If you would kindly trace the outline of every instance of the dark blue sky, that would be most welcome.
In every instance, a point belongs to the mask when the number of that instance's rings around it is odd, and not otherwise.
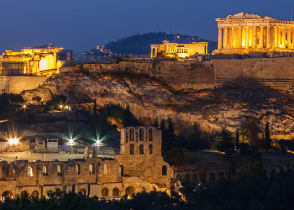
[[[222,17],[242,11],[284,19],[290,19],[292,7],[294,12],[294,0],[200,0],[95,0],[1,0],[0,13],[1,24],[0,37],[0,51],[7,49],[17,50],[25,46],[32,46],[52,42],[60,46],[77,51],[87,49],[93,48],[98,44],[104,44],[113,40],[138,33],[151,32],[160,32],[181,33],[191,35],[195,35],[212,40],[217,40],[217,33],[215,19],[217,17]]]

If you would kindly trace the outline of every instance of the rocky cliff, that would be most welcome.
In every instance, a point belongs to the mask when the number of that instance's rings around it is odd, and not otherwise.
[[[63,69],[61,74],[48,79],[44,84],[37,89],[23,92],[24,99],[30,103],[40,103],[32,99],[39,95],[44,101],[49,101],[53,95],[66,95],[71,104],[87,103],[96,99],[98,105],[115,104],[124,107],[128,106],[133,114],[147,123],[152,123],[156,119],[160,120],[171,118],[183,133],[189,133],[196,124],[204,131],[212,133],[225,128],[233,132],[242,127],[248,118],[255,119],[262,133],[267,121],[269,122],[274,136],[278,138],[291,138],[294,133],[294,99],[292,89],[292,71],[294,60],[290,58],[275,60],[252,59],[246,60],[225,60],[202,62],[178,62],[174,61],[132,62],[122,62],[118,64],[106,64],[78,65],[74,67],[67,67]]]

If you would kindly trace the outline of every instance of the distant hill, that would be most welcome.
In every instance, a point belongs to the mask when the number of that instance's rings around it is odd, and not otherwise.
[[[200,42],[209,42],[209,52],[211,52],[215,49],[217,48],[217,42],[206,40],[201,38],[197,36],[193,36],[178,34],[173,34],[158,32],[160,33],[149,33],[139,34],[128,37],[113,41],[105,45],[105,49],[106,48],[110,50],[114,53],[122,54],[145,55],[149,55],[150,53],[150,45],[153,44],[158,44],[162,43],[163,40],[167,40],[171,42],[183,43]]]

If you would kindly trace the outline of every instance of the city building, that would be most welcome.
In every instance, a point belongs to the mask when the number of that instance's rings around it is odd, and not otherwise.
[[[7,50],[2,54],[0,63],[1,65],[0,69],[1,75],[50,75],[59,73],[60,68],[64,65],[66,61],[71,61],[71,51],[66,51],[59,47],[55,47],[52,43],[51,45],[40,46],[31,48],[25,48],[18,52],[14,52],[10,50]]]
[[[218,49],[213,53],[234,54],[265,53],[280,52],[294,52],[294,21],[288,21],[280,20],[269,17],[262,17],[258,15],[250,14],[246,14],[242,12],[234,15],[230,15],[225,18],[217,18],[216,20],[218,24]]]
[[[170,42],[165,40],[162,44],[159,44],[151,45],[151,58],[161,57],[174,58],[187,58],[192,57],[198,54],[203,55],[209,54],[208,53],[208,42],[192,42],[191,44],[187,44],[171,43]]]

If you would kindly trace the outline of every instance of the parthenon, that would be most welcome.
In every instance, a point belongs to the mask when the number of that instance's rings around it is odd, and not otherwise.
[[[242,12],[235,15],[230,15],[225,18],[217,18],[216,20],[218,24],[218,49],[213,53],[234,54],[260,53],[279,52],[294,52],[294,21],[288,21],[280,20],[269,17],[262,17],[258,15],[244,13]]]

